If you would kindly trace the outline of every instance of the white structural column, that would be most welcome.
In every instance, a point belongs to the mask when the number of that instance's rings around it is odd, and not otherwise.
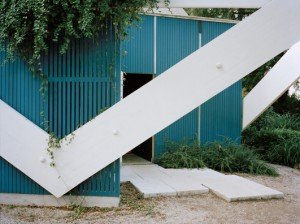
[[[161,0],[159,7],[162,8],[168,7],[169,8],[260,8],[266,4],[267,3],[271,2],[271,0],[169,0],[169,3],[165,4],[165,0]]]
[[[30,173],[31,177],[57,197],[61,196],[129,151],[150,137],[154,135],[245,76],[280,53],[288,49],[300,39],[300,1],[292,0],[272,0],[272,1],[225,33],[192,54],[141,88],[101,114],[74,132],[75,138],[69,145],[67,140],[62,142],[62,149],[56,151],[55,156],[56,167],[51,170],[48,163],[42,164],[32,158],[39,158],[41,154],[41,145],[37,145],[38,149],[30,150],[23,152],[19,151],[22,159],[7,155],[8,161],[17,167],[24,169]],[[11,154],[13,149],[6,152],[2,141],[0,144],[1,154]],[[56,169],[59,173],[59,178],[48,180]],[[43,174],[44,178],[40,177],[36,170]],[[5,133],[7,129],[3,128],[1,134]],[[24,163],[21,167],[20,163]]]
[[[281,59],[268,73],[254,88],[243,100],[243,130],[249,125],[257,118],[270,106],[285,92],[286,92],[293,83],[299,79],[300,75],[300,65],[299,61],[300,57],[300,41],[290,49]]]
[[[49,136],[46,132],[32,122],[0,100],[0,156],[27,175],[29,177],[53,194],[59,194],[64,189],[66,192],[68,189],[63,182],[59,174],[55,168],[50,167],[51,160],[49,158],[47,151]]]

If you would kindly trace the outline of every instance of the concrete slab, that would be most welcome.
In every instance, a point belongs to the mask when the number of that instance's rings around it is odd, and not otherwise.
[[[154,179],[157,183],[156,184],[159,182],[161,185],[165,185],[171,188],[175,194],[176,195],[197,194],[208,193],[209,190],[205,187],[199,182],[194,182],[191,178],[187,177],[183,174],[178,174],[174,175],[161,167],[156,165],[149,165],[145,166],[132,166],[131,169],[133,171],[146,182],[153,182]]]
[[[246,200],[270,199],[275,198],[283,198],[283,193],[265,186],[249,180],[245,178],[234,175],[227,175],[208,169],[200,169],[186,170],[188,169],[180,170],[173,170],[172,168],[171,172],[175,173],[183,173],[198,182],[198,181],[206,187],[210,189],[213,193],[229,202],[233,201]]]
[[[226,175],[207,168],[203,169],[165,169],[155,164],[151,163],[143,164],[139,165],[126,163],[128,164],[122,166],[121,171],[121,182],[130,181],[139,191],[145,197],[167,196],[208,193],[209,190],[229,202],[233,201],[261,199],[281,198],[283,197],[283,193],[257,183],[235,175]],[[143,160],[135,160],[139,162]]]

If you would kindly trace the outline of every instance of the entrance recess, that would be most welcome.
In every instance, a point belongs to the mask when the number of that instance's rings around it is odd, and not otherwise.
[[[151,74],[132,74],[126,73],[128,74],[124,74],[123,87],[123,98],[127,97],[129,95],[153,79],[153,75]],[[145,141],[129,152],[139,156],[149,161],[151,161],[153,157],[153,136]]]

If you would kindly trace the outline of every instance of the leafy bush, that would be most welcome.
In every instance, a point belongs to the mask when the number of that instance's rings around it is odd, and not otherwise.
[[[120,1],[116,0],[91,0],[87,1],[73,0],[57,0],[53,1],[35,0],[21,0],[17,1],[0,1],[0,43],[1,47],[8,40],[8,59],[12,58],[15,52],[17,52],[28,61],[32,68],[38,65],[41,70],[41,55],[47,50],[49,43],[53,42],[56,44],[60,41],[60,52],[64,53],[68,48],[71,40],[75,38],[93,38],[100,30],[107,29],[108,19],[119,36],[123,35],[127,26],[139,18],[139,14],[146,5],[152,8],[156,6],[158,0],[124,0]]]
[[[280,115],[280,114],[274,112],[272,107],[269,109],[254,122],[250,127],[251,128],[256,128],[257,130],[266,129],[289,129],[299,131],[300,129],[300,117],[294,114],[290,114],[288,113]]]
[[[300,162],[300,120],[299,116],[294,115],[290,114],[285,114],[281,115],[274,112],[271,108],[263,115],[253,124],[249,127],[243,132],[243,143],[248,146],[254,148],[258,153],[262,155],[264,159],[270,162],[293,167]]]
[[[264,159],[270,162],[288,166],[293,167],[300,162],[300,132],[292,130],[286,129],[282,129],[268,130],[264,129],[256,133],[255,137],[251,143],[253,147],[254,145],[258,150],[256,151],[263,155]]]
[[[166,146],[168,151],[158,158],[155,162],[166,168],[201,168],[205,167],[205,165],[200,153],[199,152],[199,148],[198,144],[189,144],[186,142],[179,144],[172,142],[167,142]]]
[[[202,150],[203,154],[203,158],[207,167],[224,172],[241,172],[253,174],[265,175],[276,176],[277,174],[274,168],[273,168],[261,160],[260,156],[250,149],[243,145],[238,145],[234,143],[228,142],[224,145],[214,142],[215,143],[210,143],[204,146]]]
[[[228,141],[223,144],[216,142],[201,146],[197,143],[193,144],[188,144],[184,143],[180,144],[173,143],[168,145],[168,151],[159,157],[155,162],[162,166],[166,168],[198,168],[207,167],[224,172],[240,172],[263,175],[267,175],[276,176],[277,174],[276,170],[261,160],[259,155],[252,150],[242,145],[238,145],[234,143]]]
[[[293,167],[298,164],[300,164],[300,134],[295,138],[290,138],[280,142],[279,144],[275,145],[274,145],[272,149],[268,150],[265,156],[266,160],[271,161],[269,162],[285,165],[292,167]]]

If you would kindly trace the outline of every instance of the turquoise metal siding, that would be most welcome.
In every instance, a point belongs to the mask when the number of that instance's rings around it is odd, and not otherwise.
[[[159,75],[186,57],[195,51],[199,48],[199,38],[198,21],[192,20],[161,17],[157,17],[157,75]],[[166,150],[165,144],[168,141],[180,142],[184,140],[189,140],[196,139],[198,134],[198,110],[197,108],[156,135],[154,139],[154,154],[156,158]],[[180,90],[180,82],[178,88]]]
[[[185,19],[181,19],[162,17],[157,17],[157,75],[159,75],[195,51],[199,48],[199,38],[198,21]]]
[[[241,132],[242,112],[242,100],[241,91],[242,87],[241,82],[237,82],[237,83],[228,88],[205,103],[201,107],[201,129],[200,127],[201,138],[200,140],[203,144],[208,142],[217,141],[223,141],[227,138],[240,143]]]
[[[132,26],[127,29],[128,35],[126,39],[122,41],[121,48],[122,70],[127,73],[144,74],[154,74],[154,16],[142,16],[141,21],[137,22]]]
[[[46,99],[46,105],[42,108],[42,99],[39,90],[41,81],[38,77],[34,78],[25,63],[17,58],[15,62],[10,62],[1,68],[0,72],[0,99],[4,101],[36,124],[41,126],[41,121],[40,112],[45,111],[51,125],[50,128],[58,137],[63,137],[76,129],[80,125],[85,123],[98,114],[104,108],[110,106],[119,100],[120,70],[119,56],[114,53],[118,51],[118,43],[115,41],[113,32],[109,32],[107,36],[103,34],[93,41],[89,40],[77,40],[72,42],[71,49],[64,55],[60,55],[56,47],[51,46],[47,56],[43,58],[45,66],[44,70],[48,78],[48,95]],[[120,191],[120,173],[119,160],[117,160],[73,189],[72,194],[103,196],[118,196]],[[47,194],[49,193],[2,158],[0,158],[0,192],[7,193],[42,194]],[[3,58],[5,53],[2,52],[1,57]]]
[[[39,91],[41,84],[41,79],[38,77],[34,77],[30,72],[26,63],[18,58],[16,58],[14,62],[9,62],[0,67],[0,99],[2,100],[36,124],[42,127],[42,120],[40,114],[42,110],[43,106],[42,107],[43,100]],[[36,194],[46,194],[45,190],[6,161],[0,156],[0,193],[13,193]],[[6,56],[5,52],[0,52],[0,61],[2,62]],[[7,150],[13,150],[12,148]],[[20,159],[22,158],[20,154]]]
[[[240,81],[228,88],[211,99],[205,103],[201,105],[201,113],[200,142],[203,144],[214,141],[221,141],[225,139],[223,138],[228,138],[237,142],[240,142],[241,133],[242,129],[242,85]],[[201,26],[202,34],[202,46],[206,44],[232,27],[235,24],[230,24],[214,22],[202,22]]]

